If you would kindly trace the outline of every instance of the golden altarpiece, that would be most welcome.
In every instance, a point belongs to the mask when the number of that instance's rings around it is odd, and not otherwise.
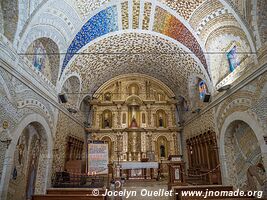
[[[107,82],[99,88],[94,95],[90,103],[92,107],[92,138],[96,140],[105,140],[109,145],[109,158],[110,162],[117,161],[140,161],[144,159],[161,162],[168,159],[168,155],[173,155],[180,154],[180,143],[179,132],[176,123],[176,103],[173,92],[164,84],[158,80],[148,76],[137,74],[130,74],[117,77]]]

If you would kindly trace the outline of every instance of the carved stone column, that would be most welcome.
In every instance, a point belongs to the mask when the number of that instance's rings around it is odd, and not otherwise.
[[[148,122],[148,126],[151,127],[151,106],[149,103],[147,106]]]
[[[117,112],[118,110],[117,115],[117,124],[119,128],[121,125],[121,107],[120,103],[117,107]]]

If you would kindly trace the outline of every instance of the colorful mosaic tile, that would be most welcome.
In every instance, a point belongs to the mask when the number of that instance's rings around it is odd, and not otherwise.
[[[184,45],[192,51],[199,59],[206,69],[207,69],[207,65],[205,57],[201,48],[196,39],[189,30],[185,27],[183,23],[179,21],[176,17],[172,15],[165,10],[159,7],[156,7],[156,11],[155,15],[154,26],[153,30],[160,33],[170,37],[176,40]]]
[[[118,30],[118,19],[117,7],[115,6],[111,6],[106,9],[101,11],[88,20],[88,21],[81,29],[77,34],[73,40],[67,51],[67,53],[63,62],[63,65],[61,71],[61,76],[63,72],[63,71],[72,57],[84,46],[96,38],[104,35]]]

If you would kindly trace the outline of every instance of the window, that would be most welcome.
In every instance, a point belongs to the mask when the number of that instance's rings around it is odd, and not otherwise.
[[[230,72],[232,72],[236,69],[235,68],[239,66],[239,64],[236,52],[237,52],[237,47],[235,46],[227,53],[227,57],[229,64],[229,68]]]
[[[202,101],[207,93],[207,87],[205,81],[204,82],[203,80],[199,82],[199,92],[200,98]]]

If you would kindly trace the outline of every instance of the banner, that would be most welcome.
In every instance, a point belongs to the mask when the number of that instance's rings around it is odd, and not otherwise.
[[[88,145],[88,171],[89,175],[103,174],[107,174],[108,172],[108,162],[109,164],[108,155],[108,144],[107,144],[102,141],[90,141]]]

